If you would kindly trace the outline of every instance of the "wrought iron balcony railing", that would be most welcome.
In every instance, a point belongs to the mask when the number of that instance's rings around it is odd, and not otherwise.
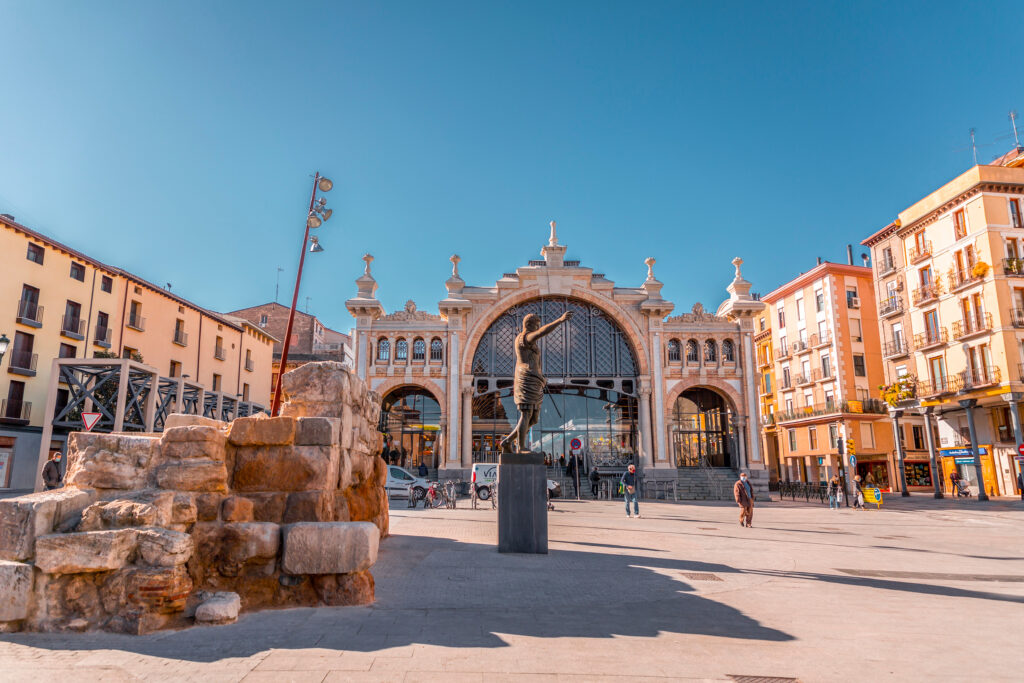
[[[173,338],[173,343],[180,346],[184,347],[188,345],[188,334],[182,330],[175,330]]]
[[[775,349],[775,356],[776,360],[783,360],[787,359],[791,357],[791,353],[788,346],[783,346]]]
[[[61,334],[67,337],[78,340],[84,340],[85,321],[77,316],[71,316],[65,315],[62,319]]]
[[[221,346],[216,346],[214,352],[214,357],[219,360],[225,360],[226,356],[225,349]]]
[[[24,351],[14,350],[11,354],[8,368],[10,372],[23,375],[34,376],[36,372],[38,358],[38,354]]]
[[[1019,277],[1024,277],[1024,259],[1018,258],[1005,258],[1003,261],[1003,266],[1004,274],[1008,276]]]
[[[923,241],[920,245],[910,248],[908,253],[909,261],[913,264],[932,256],[932,245],[930,241]]]
[[[980,367],[969,368],[955,375],[953,384],[956,391],[968,391],[1001,383],[1001,369],[997,366],[978,366]]]
[[[791,346],[793,353],[798,355],[809,351],[810,349],[806,340],[798,340],[793,342],[792,342]]]
[[[893,258],[883,258],[877,262],[878,266],[878,276],[884,276],[896,271],[896,265]]]
[[[35,302],[22,299],[18,301],[17,316],[16,323],[38,328],[42,326],[42,319],[44,307]]]
[[[878,399],[868,399],[864,401],[831,401],[802,406],[795,408],[791,411],[776,412],[776,422],[781,423],[835,414],[885,414],[888,409],[888,405]]]
[[[93,343],[98,346],[105,348],[110,348],[111,344],[112,330],[108,327],[97,327],[95,331]]]
[[[992,314],[987,312],[980,315],[971,316],[962,320],[952,322],[952,332],[954,340],[958,340],[970,337],[978,334],[987,333],[992,330]]]
[[[0,401],[0,417],[10,420],[30,421],[31,417],[32,402],[15,399],[5,398]]]
[[[834,379],[834,371],[832,367],[824,367],[819,371],[815,370],[818,374],[817,381],[824,381]]]
[[[948,278],[950,291],[956,291],[962,288],[983,280],[983,277],[975,275],[973,271],[973,264],[963,270],[953,267],[948,272]]]
[[[879,307],[879,313],[880,317],[885,318],[897,314],[902,313],[903,309],[903,302],[902,297],[894,296],[882,301]]]
[[[931,330],[914,335],[913,342],[914,348],[918,350],[924,350],[943,345],[948,343],[948,334],[946,328],[942,327],[937,329]]]
[[[810,347],[816,348],[828,345],[832,343],[832,337],[831,332],[826,332],[822,334],[813,334],[810,338]]]
[[[137,331],[145,331],[145,327],[146,319],[140,315],[130,314],[128,319],[127,326],[128,327]]]
[[[949,381],[948,377],[943,376],[930,380],[919,380],[917,384],[917,394],[919,398],[930,398],[954,391],[953,383]]]
[[[883,358],[890,359],[908,355],[910,350],[909,344],[906,339],[895,339],[897,340],[886,341],[883,346]]]
[[[937,278],[935,281],[923,284],[912,292],[912,298],[914,305],[919,306],[930,301],[936,300],[941,293],[941,285]]]
[[[1024,309],[1011,309],[1011,320],[1013,327],[1018,328],[1024,328]]]

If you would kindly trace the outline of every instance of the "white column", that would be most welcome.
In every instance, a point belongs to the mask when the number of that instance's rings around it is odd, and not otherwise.
[[[750,462],[757,463],[762,463],[762,457],[760,445],[760,438],[754,438],[760,431],[761,422],[759,412],[757,382],[752,339],[752,332],[742,330],[743,356],[746,372],[747,413],[749,417],[747,421],[747,440],[749,444],[749,452],[743,467],[749,467]]]
[[[656,432],[657,446],[655,453],[655,461],[664,463],[664,466],[668,466],[664,416],[664,383],[662,363],[662,354],[660,338],[660,333],[654,332],[652,336],[652,344],[651,355],[653,362],[652,378],[654,393],[654,427]]]
[[[358,341],[358,354],[355,362],[358,376],[365,381],[367,374],[367,369],[369,362],[368,348],[369,332],[365,330],[356,332],[359,336]]]
[[[644,468],[654,467],[653,448],[651,433],[652,429],[650,399],[651,391],[650,387],[645,383],[640,386],[639,417],[639,426],[642,454],[642,463]]]
[[[472,467],[472,425],[473,387],[467,387],[462,389],[463,404],[461,417],[462,433],[462,467]]]
[[[447,391],[449,426],[450,431],[449,436],[450,451],[448,457],[448,462],[454,465],[460,462],[459,416],[460,410],[460,381],[459,370],[460,358],[458,346],[458,335],[453,333],[449,335],[449,341],[447,358],[449,367],[449,377]]]

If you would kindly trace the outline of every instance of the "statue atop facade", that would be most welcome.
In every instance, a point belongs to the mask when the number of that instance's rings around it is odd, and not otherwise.
[[[513,452],[513,446],[520,452],[527,452],[529,431],[539,420],[546,381],[542,373],[541,356],[538,341],[574,315],[569,310],[556,320],[541,327],[539,316],[529,313],[523,320],[523,328],[515,340],[516,362],[514,372],[513,399],[519,413],[518,422],[511,432],[501,440],[499,448],[504,452]]]

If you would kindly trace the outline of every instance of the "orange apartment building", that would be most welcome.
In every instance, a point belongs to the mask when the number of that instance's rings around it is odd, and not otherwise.
[[[863,477],[886,487],[892,479],[894,457],[892,433],[885,405],[875,397],[883,376],[871,267],[824,262],[761,298],[768,306],[772,344],[769,370],[764,369],[770,358],[758,356],[762,371],[762,391],[766,376],[773,386],[773,395],[768,410],[763,431],[766,441],[776,434],[781,481],[800,482],[825,482],[833,473],[852,477],[847,457],[850,445],[857,458],[856,469]]]
[[[758,374],[759,413],[761,421],[761,429],[762,447],[769,473],[769,487],[774,489],[780,479],[781,468],[778,439],[775,421],[776,408],[774,391],[775,383],[773,346],[771,317],[766,313],[759,316],[755,323],[754,343]]]

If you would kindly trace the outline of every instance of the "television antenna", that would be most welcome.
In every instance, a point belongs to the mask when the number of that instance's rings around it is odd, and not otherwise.
[[[1013,130],[1013,133],[1015,141],[1015,146],[1020,147],[1019,137],[1018,132],[1016,125],[1016,118],[1018,117],[1018,113],[1016,110],[1012,110],[1009,112],[1009,116]]]

